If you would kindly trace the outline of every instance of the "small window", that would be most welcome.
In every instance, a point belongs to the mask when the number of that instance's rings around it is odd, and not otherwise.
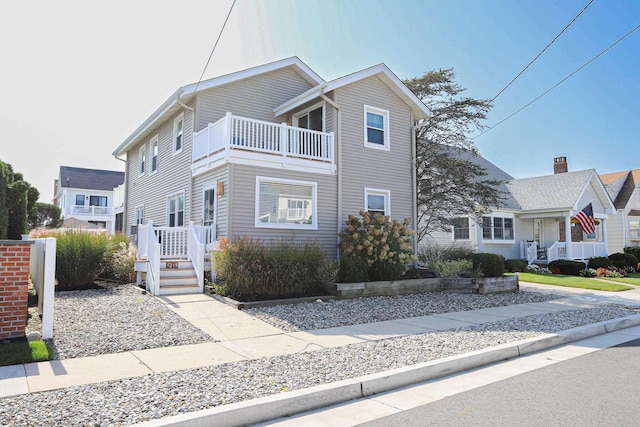
[[[144,206],[142,205],[136,207],[136,224],[139,225],[144,224]]]
[[[378,213],[384,216],[390,215],[390,191],[388,190],[365,188],[365,211],[367,211],[373,216]]]
[[[203,226],[210,226],[215,224],[215,188],[204,188],[203,207]]]
[[[470,237],[469,218],[463,217],[465,218],[455,218],[452,220],[453,230],[453,236],[454,240],[469,240]]]
[[[173,133],[174,149],[174,155],[182,151],[183,143],[183,135],[184,119],[184,115],[180,114],[179,116],[174,119]]]
[[[158,138],[156,135],[151,141],[152,154],[151,165],[151,173],[155,173],[157,171],[158,167]]]
[[[77,194],[75,197],[75,205],[78,206],[84,206],[85,202],[85,196],[81,194]]]
[[[389,112],[375,107],[365,106],[364,108],[365,122],[365,139],[364,143],[365,147],[379,149],[388,151],[390,149],[389,126]]]
[[[146,153],[146,151],[145,146],[141,146],[139,152],[139,175],[144,175],[145,171]]]
[[[168,201],[168,223],[169,227],[180,227],[184,225],[184,194],[178,194],[180,195],[171,196]]]
[[[317,197],[317,182],[298,181],[275,178],[256,177],[256,227],[269,228],[317,229],[316,201]]]
[[[633,220],[629,221],[629,234],[630,238],[635,239],[640,239],[640,221],[636,220]]]

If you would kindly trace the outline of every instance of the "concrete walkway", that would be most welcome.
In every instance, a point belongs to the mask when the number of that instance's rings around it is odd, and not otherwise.
[[[204,294],[167,296],[160,298],[168,307],[193,324],[209,334],[218,341],[198,344],[169,347],[10,366],[0,368],[0,397],[64,388],[73,386],[147,375],[153,373],[187,369],[245,360],[310,351],[360,342],[444,330],[531,315],[573,310],[608,303],[640,304],[640,290],[614,294],[523,283],[521,288],[566,295],[563,299],[547,302],[533,303],[458,312],[316,330],[287,333]]]

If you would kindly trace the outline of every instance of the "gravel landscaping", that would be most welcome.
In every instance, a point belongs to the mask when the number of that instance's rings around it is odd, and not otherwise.
[[[437,359],[593,323],[639,313],[637,309],[616,305],[607,306],[519,318],[452,330],[359,343],[337,348],[225,364],[202,368],[155,374],[140,377],[0,399],[0,425],[69,425],[116,426],[125,425],[303,388]],[[284,312],[296,311],[298,316],[316,320],[294,321],[292,317],[285,318],[289,327],[302,329],[329,324],[322,320],[321,310],[327,319],[336,314],[330,311],[339,306],[345,313],[341,322],[360,323],[364,321],[385,320],[397,316],[408,317],[453,310],[447,304],[470,309],[544,300],[554,297],[530,292],[500,296],[488,296],[449,294],[433,294],[388,298],[375,298],[283,306],[278,307]],[[72,310],[68,314],[75,322],[100,309],[95,301],[106,299],[94,299],[90,311]],[[282,319],[283,313],[274,314],[274,308],[262,308],[249,311],[263,317],[267,311],[271,319]],[[162,320],[155,319],[154,328],[170,327]],[[414,303],[405,305],[408,311],[402,315],[401,305],[407,299]],[[395,310],[396,315],[386,314],[387,310]],[[130,300],[125,305],[136,306]],[[100,295],[122,292],[111,291]]]
[[[213,338],[181,317],[145,291],[132,284],[117,284],[104,282],[100,284],[102,288],[89,290],[56,292],[54,299],[54,338],[53,343],[54,357],[61,359],[91,356],[128,351],[215,341]]]

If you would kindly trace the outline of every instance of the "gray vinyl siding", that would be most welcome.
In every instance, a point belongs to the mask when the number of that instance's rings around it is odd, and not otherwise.
[[[222,118],[227,112],[244,117],[278,123],[272,109],[278,106],[311,88],[310,84],[291,68],[284,68],[235,82],[206,91],[198,95],[198,124],[196,131],[200,130]]]
[[[390,205],[391,217],[399,219],[412,218],[414,202],[412,192],[414,184],[412,180],[412,141],[411,132],[412,120],[410,108],[377,77],[373,76],[343,87],[334,92],[335,99],[341,110],[340,136],[339,141],[342,147],[342,163],[341,167],[343,192],[342,223],[351,213],[356,215],[365,208],[364,187],[389,190],[391,194]],[[389,110],[390,132],[390,151],[371,149],[364,146],[364,105]]]
[[[203,224],[203,189],[212,187],[216,189],[216,235],[218,238],[227,237],[229,234],[227,229],[228,223],[228,207],[229,191],[228,166],[226,166],[199,176],[194,178],[193,187],[192,207],[191,218],[197,226]],[[216,186],[218,182],[223,182],[224,193],[222,196],[218,195]]]
[[[232,225],[229,233],[233,236],[247,236],[262,239],[266,241],[277,240],[294,236],[296,240],[303,241],[309,239],[317,241],[325,250],[328,256],[333,260],[337,255],[337,218],[336,179],[335,175],[325,175],[292,171],[288,170],[264,168],[234,164],[231,183],[229,190],[232,195],[233,202],[230,206],[229,214],[232,219]],[[317,186],[317,214],[318,230],[267,229],[255,227],[255,210],[256,176],[316,182]]]
[[[167,226],[167,196],[183,191],[185,196],[185,225],[191,219],[189,207],[191,202],[191,168],[192,112],[186,109],[173,114],[170,118],[153,129],[134,147],[127,154],[127,200],[126,231],[130,232],[131,226],[135,224],[135,210],[137,206],[144,205],[145,213],[145,223],[151,219],[156,226]],[[183,145],[181,153],[173,154],[173,120],[182,112],[184,113],[183,132]],[[158,171],[151,175],[151,139],[158,134]],[[139,148],[144,144],[146,149],[145,173],[140,177],[139,170]]]

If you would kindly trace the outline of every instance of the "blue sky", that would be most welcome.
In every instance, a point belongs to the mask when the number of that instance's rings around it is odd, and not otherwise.
[[[101,3],[63,0],[55,2],[3,2],[0,9],[0,55],[3,64],[0,82],[0,160],[10,163],[41,191],[41,200],[49,202],[60,165],[123,170],[123,163],[113,158],[112,151],[177,88],[199,78],[232,1],[113,1]],[[453,68],[468,97],[492,98],[583,9],[589,0],[459,0],[455,1],[405,0],[238,0],[204,77],[207,78],[296,55],[327,81],[384,61],[401,78],[414,77],[437,68]],[[553,157],[567,156],[570,170],[593,168],[602,173],[639,168],[637,126],[640,109],[640,29],[570,79],[520,113],[474,140],[483,155],[517,178],[551,174]],[[633,0],[595,0],[577,21],[497,100],[485,124],[491,126],[526,104],[640,24],[640,2]]]

